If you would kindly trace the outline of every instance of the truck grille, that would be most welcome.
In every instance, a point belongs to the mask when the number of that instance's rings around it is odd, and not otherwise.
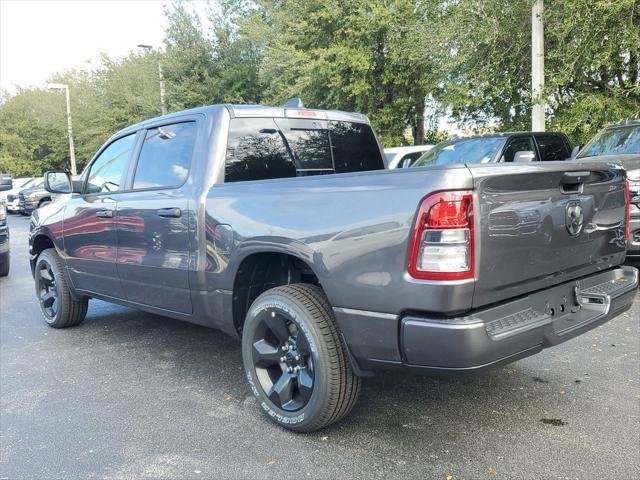
[[[19,201],[19,205],[20,209],[24,209],[25,205],[25,197],[23,193],[19,193],[19,197],[18,195]]]

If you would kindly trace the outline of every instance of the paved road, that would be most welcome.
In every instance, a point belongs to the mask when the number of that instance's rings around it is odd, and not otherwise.
[[[640,296],[630,312],[582,337],[496,371],[475,378],[442,380],[404,375],[391,375],[365,379],[361,398],[351,416],[339,424],[311,435],[291,434],[268,423],[259,412],[242,375],[239,341],[219,332],[96,301],[91,302],[87,321],[79,327],[58,332],[45,326],[35,303],[26,252],[27,218],[11,217],[13,266],[9,278],[0,279],[0,396],[1,400],[0,478],[21,479],[74,478],[163,478],[186,479],[223,478],[448,478],[583,478],[640,479]]]

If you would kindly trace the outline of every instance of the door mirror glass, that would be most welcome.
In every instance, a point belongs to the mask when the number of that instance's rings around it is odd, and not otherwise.
[[[72,192],[72,184],[70,176],[67,172],[57,171],[47,171],[44,176],[44,185],[46,190],[51,193],[55,193],[64,194]]]
[[[535,160],[535,153],[532,151],[519,151],[515,153],[513,162],[530,162]]]

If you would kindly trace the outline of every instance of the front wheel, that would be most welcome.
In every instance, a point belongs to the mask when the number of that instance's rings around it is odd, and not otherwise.
[[[258,297],[250,307],[243,329],[242,346],[243,359],[246,375],[254,395],[269,419],[290,430],[305,432],[321,429],[341,419],[351,411],[359,395],[360,379],[351,370],[344,347],[341,342],[332,310],[322,290],[317,285],[295,284],[270,289]]]
[[[64,272],[64,266],[62,260],[54,248],[43,250],[36,262],[34,275],[36,292],[41,312],[48,325],[54,328],[65,328],[80,324],[86,316],[88,305],[88,299],[78,300],[74,299],[69,288]]]

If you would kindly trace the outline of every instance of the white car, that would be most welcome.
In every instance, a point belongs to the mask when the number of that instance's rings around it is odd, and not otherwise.
[[[419,145],[417,146],[397,147],[385,148],[384,151],[385,156],[389,169],[402,168],[409,168],[422,154],[431,149],[434,145]]]
[[[6,205],[7,211],[12,213],[16,213],[20,211],[18,195],[20,191],[26,188],[29,188],[36,185],[35,182],[37,180],[42,180],[41,176],[37,178],[33,177],[22,177],[13,179],[13,188],[5,192],[2,192],[6,201]]]

